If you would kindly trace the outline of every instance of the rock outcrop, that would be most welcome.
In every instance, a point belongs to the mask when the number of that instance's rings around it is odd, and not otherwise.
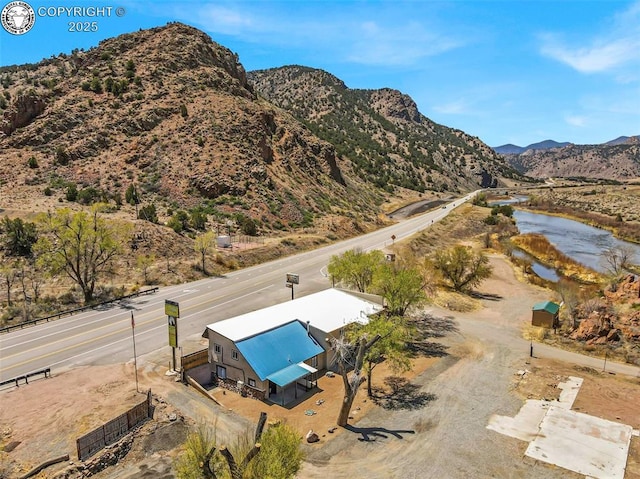
[[[1,130],[5,135],[9,135],[19,128],[26,126],[34,119],[45,111],[46,104],[45,100],[32,93],[18,96],[9,109],[4,112],[2,121]]]

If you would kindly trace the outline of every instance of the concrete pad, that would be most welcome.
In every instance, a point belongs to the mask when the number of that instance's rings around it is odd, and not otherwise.
[[[539,435],[530,443],[525,453],[529,457],[561,467],[597,479],[623,479],[625,470],[629,446],[633,429],[629,426],[569,410],[552,405],[548,410],[540,425]]]
[[[531,441],[537,437],[540,423],[546,415],[547,411],[551,404],[549,401],[533,400],[527,400],[516,416],[512,418],[507,416],[492,415],[487,426],[487,429],[493,430],[502,434],[525,441]]]
[[[558,387],[562,390],[559,397],[558,402],[556,405],[565,409],[571,409],[572,406],[578,394],[583,381],[583,378],[573,377],[570,376],[568,380],[562,383],[558,383]]]

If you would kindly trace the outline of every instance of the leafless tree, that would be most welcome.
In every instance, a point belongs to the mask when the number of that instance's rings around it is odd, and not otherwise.
[[[0,274],[4,283],[6,288],[7,300],[7,305],[10,306],[12,305],[11,294],[12,287],[14,286],[19,271],[15,264],[11,263],[12,264],[5,264],[0,267]]]
[[[580,303],[580,294],[579,287],[574,283],[565,279],[561,279],[557,284],[557,293],[561,296],[564,307],[572,323],[572,328],[574,329],[578,326],[577,313],[577,309]]]
[[[260,418],[256,427],[253,446],[239,464],[229,449],[225,446],[221,446],[219,451],[226,461],[229,467],[232,479],[242,479],[243,472],[247,467],[249,463],[260,451],[261,444],[259,442],[266,423],[267,415],[265,412],[261,412]],[[211,461],[216,449],[214,445],[209,451],[201,464],[201,471],[205,479],[218,479],[211,466]]]
[[[337,421],[338,426],[344,427],[348,424],[349,414],[359,388],[366,379],[366,374],[363,374],[363,365],[366,352],[380,339],[381,335],[376,335],[372,339],[362,336],[353,344],[347,342],[342,338],[332,338],[332,346],[335,351],[339,374],[342,376],[344,387],[344,395]],[[350,363],[353,357],[353,364]],[[353,354],[355,348],[355,357]]]
[[[613,276],[618,277],[622,275],[624,271],[628,269],[635,261],[635,254],[633,250],[630,246],[623,245],[621,246],[613,246],[605,249],[601,254],[601,259],[607,271]]]

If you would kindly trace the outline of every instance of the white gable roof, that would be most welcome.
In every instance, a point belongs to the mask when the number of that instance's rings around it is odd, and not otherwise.
[[[304,325],[308,321],[310,325],[326,333],[334,331],[346,324],[357,322],[363,323],[368,321],[368,316],[383,309],[381,305],[360,298],[346,292],[334,289],[328,289],[323,291],[306,296],[207,325],[207,328],[235,342],[285,324],[293,320],[300,320]]]

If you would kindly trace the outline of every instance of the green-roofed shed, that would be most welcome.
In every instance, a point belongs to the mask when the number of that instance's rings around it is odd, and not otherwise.
[[[532,309],[532,324],[533,326],[557,329],[559,323],[559,313],[560,305],[554,302],[548,301],[535,304]]]

